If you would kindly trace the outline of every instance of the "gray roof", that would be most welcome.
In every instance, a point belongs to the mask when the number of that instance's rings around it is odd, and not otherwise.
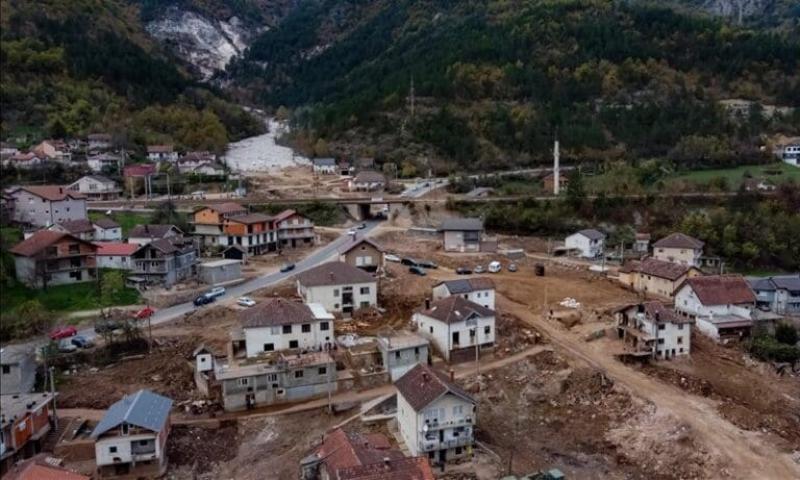
[[[95,438],[120,425],[126,423],[158,433],[165,426],[173,401],[168,398],[154,393],[148,390],[140,390],[134,394],[126,396],[111,406],[103,418],[90,435]]]
[[[452,231],[456,230],[461,231],[483,231],[483,223],[481,219],[477,218],[451,218],[443,220],[441,225],[440,230],[445,231]]]
[[[115,184],[115,182],[109,178],[101,175],[93,174],[95,175],[88,175],[84,177],[90,179],[91,179],[99,183],[108,184]]]
[[[787,290],[790,291],[800,291],[800,273],[796,274],[776,276],[761,278],[749,279],[748,281],[754,290],[765,291]]]
[[[177,234],[182,234],[181,230],[174,225],[156,224],[148,224],[146,225],[137,225],[131,229],[128,235],[131,238],[152,238],[150,239],[164,238],[170,231],[174,230]]]
[[[248,309],[239,311],[237,315],[242,328],[256,328],[285,325],[290,324],[300,324],[314,322],[317,318],[307,304],[293,301],[283,298],[272,298],[260,303]]]
[[[96,219],[93,224],[103,229],[116,228],[121,227],[118,223],[112,219],[107,217]]]
[[[445,285],[450,294],[462,294],[482,290],[487,290],[494,289],[495,285],[491,279],[483,277],[477,277],[473,278],[450,280],[441,282],[435,286]]]
[[[336,162],[334,158],[331,158],[328,157],[324,158],[314,158],[312,163],[316,166],[335,166]]]
[[[376,278],[363,270],[342,262],[327,262],[297,275],[297,279],[300,284],[306,287],[325,286],[332,286],[354,284],[374,283],[378,281]]]
[[[595,229],[586,229],[576,232],[592,240],[597,240],[605,238],[605,234]]]

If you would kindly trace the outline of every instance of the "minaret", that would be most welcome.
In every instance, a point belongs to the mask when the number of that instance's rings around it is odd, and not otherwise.
[[[553,167],[553,194],[558,197],[560,190],[560,182],[559,159],[559,142],[557,137],[554,142],[553,159],[554,162]]]

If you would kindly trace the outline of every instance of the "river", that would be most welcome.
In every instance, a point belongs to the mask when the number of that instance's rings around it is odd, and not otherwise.
[[[266,118],[265,123],[268,129],[267,133],[253,137],[249,137],[229,145],[229,149],[225,156],[227,165],[231,170],[244,173],[271,172],[293,166],[307,166],[311,164],[309,159],[296,153],[290,148],[276,144],[276,139],[286,131],[288,127],[272,118]]]

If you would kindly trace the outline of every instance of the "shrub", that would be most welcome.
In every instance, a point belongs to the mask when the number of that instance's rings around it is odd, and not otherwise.
[[[771,360],[781,362],[786,362],[793,363],[800,360],[800,349],[794,346],[778,342],[774,337],[768,336],[761,336],[753,339],[750,349],[751,353],[758,358],[767,361]]]
[[[793,345],[797,344],[798,340],[798,333],[795,327],[787,323],[781,323],[776,326],[775,335],[775,339],[782,344]]]

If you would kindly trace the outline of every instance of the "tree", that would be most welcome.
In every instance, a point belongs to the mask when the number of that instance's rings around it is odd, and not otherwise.
[[[108,317],[108,311],[103,311],[103,307],[107,308],[113,306],[120,294],[124,291],[125,285],[124,275],[118,271],[111,271],[102,274],[100,285],[100,299],[101,313],[104,318]]]
[[[789,345],[795,345],[798,341],[798,334],[797,329],[793,326],[787,323],[781,323],[776,326],[775,331],[775,337],[778,342]]]
[[[571,176],[567,185],[567,202],[576,210],[580,209],[586,197],[582,176],[580,168],[577,168]]]
[[[170,224],[175,225],[183,231],[188,231],[188,227],[184,216],[177,212],[174,202],[170,201],[166,201],[158,205],[151,218],[151,223],[156,224]]]
[[[330,155],[328,144],[323,138],[319,138],[316,142],[314,146],[314,153],[316,157],[326,157]]]

